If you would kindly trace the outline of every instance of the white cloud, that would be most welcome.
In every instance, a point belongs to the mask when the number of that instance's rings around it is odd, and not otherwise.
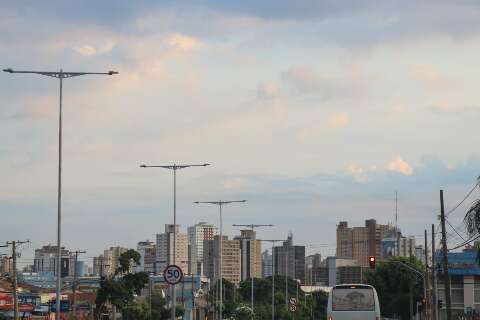
[[[260,99],[269,99],[278,98],[281,94],[281,89],[277,85],[270,83],[261,83],[257,88],[257,98]]]
[[[413,170],[410,164],[408,163],[399,156],[397,156],[391,161],[390,161],[387,167],[388,170],[391,171],[399,172],[405,175],[409,176],[413,174]]]
[[[191,51],[199,48],[203,45],[202,44],[199,40],[192,37],[181,34],[172,34],[167,40],[167,42],[170,47],[184,51]]]
[[[367,171],[363,168],[357,165],[353,164],[352,164],[347,167],[347,172],[352,175],[352,176],[356,181],[360,182],[364,182],[368,181],[368,178]]]
[[[78,46],[73,46],[73,50],[82,55],[87,56],[91,56],[108,53],[114,48],[115,44],[115,42],[111,41],[109,41],[98,47],[91,45],[86,44]]]
[[[328,123],[328,128],[331,130],[335,130],[346,127],[350,124],[350,118],[348,114],[344,112],[337,114],[329,118]]]

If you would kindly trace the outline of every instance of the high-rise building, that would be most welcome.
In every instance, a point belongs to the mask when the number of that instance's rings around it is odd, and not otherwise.
[[[272,276],[272,254],[270,254],[268,250],[265,250],[262,254],[262,277],[264,278]]]
[[[57,276],[56,264],[57,254],[57,246],[51,245],[47,245],[35,250],[34,263],[34,272],[50,272]],[[67,250],[63,246],[61,249],[61,262],[60,271],[61,277],[73,276],[74,272],[74,254]]]
[[[382,250],[381,251],[381,259],[385,260],[396,256],[401,256],[405,257],[416,256],[417,252],[416,248],[415,237],[413,236],[404,237],[400,231],[391,230],[382,240],[381,243]],[[424,256],[422,259],[424,260]]]
[[[103,258],[104,266],[104,271],[106,275],[110,275],[114,274],[117,269],[120,265],[119,261],[120,255],[128,251],[128,248],[117,246],[115,247],[111,247],[108,249],[104,250]]]
[[[181,268],[184,273],[188,273],[188,243],[187,234],[180,233],[180,225],[166,224],[165,227],[165,232],[161,234],[157,234],[156,239],[157,244],[156,249],[156,262],[155,266],[157,274],[162,273],[163,271],[168,265],[175,264]],[[174,245],[174,231],[176,234],[175,247]]]
[[[273,256],[274,261],[275,265],[275,275],[286,275],[290,278],[299,280],[303,283],[305,283],[305,246],[297,246],[293,245],[293,235],[291,233],[286,241],[283,242],[283,246],[274,247]]]
[[[136,272],[141,272],[154,273],[155,269],[156,247],[155,243],[148,240],[144,241],[138,242],[137,246],[137,250],[141,256],[140,260],[140,264],[136,268]]]
[[[93,258],[93,275],[98,276],[110,276],[114,274],[116,270],[120,265],[119,260],[120,256],[128,250],[128,248],[116,246],[117,247],[111,247],[108,249],[106,249],[102,255]]]
[[[213,240],[205,240],[203,249],[204,269],[205,276],[215,281],[220,278],[219,265],[220,267],[220,256],[221,258],[221,276],[225,279],[236,284],[240,283],[241,277],[241,257],[240,242],[237,240],[228,240],[228,236],[224,236],[221,245],[221,255],[220,252],[220,236],[215,236]]]
[[[312,267],[315,268],[320,267],[321,263],[321,255],[320,253],[316,253],[311,255],[310,255],[305,258],[305,261],[307,269]]]
[[[213,240],[214,236],[218,234],[218,229],[215,225],[204,222],[201,222],[192,226],[188,227],[188,234],[189,256],[189,273],[202,274],[203,266],[203,246],[204,240]]]
[[[241,281],[246,280],[252,278],[260,278],[262,274],[262,266],[261,245],[261,241],[256,239],[256,232],[252,230],[241,230],[241,235],[233,238],[240,242],[241,258]]]
[[[348,223],[344,221],[340,222],[337,227],[337,244],[336,257],[342,259],[352,259],[357,260],[360,264],[360,266],[368,266],[368,256],[375,256],[379,260],[382,256],[382,241],[385,237],[393,228],[393,226],[377,224],[373,218],[365,221],[365,227],[348,227]]]
[[[11,258],[7,257],[1,257],[0,260],[0,275],[7,273],[10,274],[13,272],[13,262]]]

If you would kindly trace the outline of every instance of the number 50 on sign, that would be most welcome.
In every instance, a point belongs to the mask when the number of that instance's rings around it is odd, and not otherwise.
[[[165,281],[170,284],[174,285],[182,281],[183,277],[183,273],[180,267],[176,265],[170,265],[165,268],[165,269],[163,273]]]

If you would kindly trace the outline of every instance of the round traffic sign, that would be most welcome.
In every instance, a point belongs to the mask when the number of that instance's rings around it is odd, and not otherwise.
[[[165,269],[163,273],[165,281],[170,284],[174,285],[182,281],[183,277],[183,272],[179,266],[175,265],[170,265],[165,268]]]

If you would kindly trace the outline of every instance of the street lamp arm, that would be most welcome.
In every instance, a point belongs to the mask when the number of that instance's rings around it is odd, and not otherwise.
[[[46,76],[48,76],[56,78],[69,78],[77,76],[88,75],[115,75],[119,73],[116,71],[111,70],[107,72],[78,72],[56,71],[42,71],[20,70],[14,70],[11,68],[6,68],[8,69],[3,69],[3,71],[9,73],[32,74],[38,74]]]
[[[401,265],[405,267],[414,272],[421,277],[423,278],[421,279],[425,279],[425,275],[411,266],[401,261],[391,260],[390,260],[386,262],[396,263]]]
[[[209,163],[205,163],[203,164],[197,164],[179,165],[175,165],[177,164],[171,165],[147,165],[143,164],[139,166],[142,168],[161,168],[173,170],[177,170],[192,167],[205,167],[210,165]]]

